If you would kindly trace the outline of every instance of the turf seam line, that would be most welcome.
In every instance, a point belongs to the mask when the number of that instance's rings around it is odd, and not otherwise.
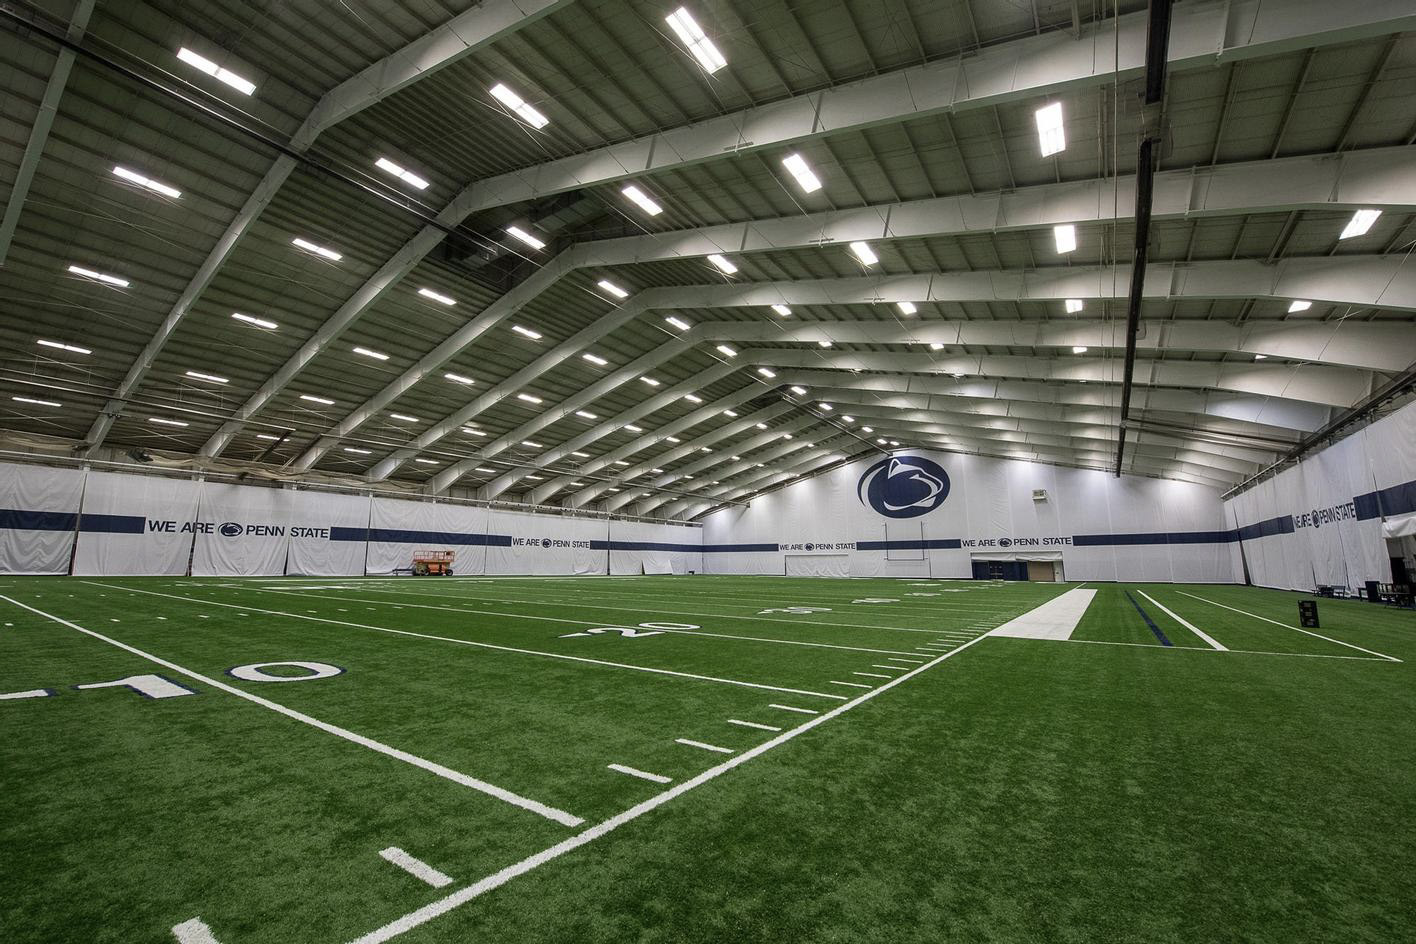
[[[252,611],[271,615],[363,629],[397,635],[533,656],[618,668],[766,690],[841,700],[842,696],[830,694],[676,671],[564,654],[517,648],[495,644],[415,632],[327,618],[234,604],[229,604],[149,591],[138,592],[191,602]],[[84,581],[97,586],[107,585]]]
[[[959,654],[988,637],[982,636],[944,654],[876,688],[780,734],[618,814],[558,843],[397,919],[354,940],[349,944],[382,944],[505,884],[515,878],[603,836],[651,811],[737,767],[821,725]]]
[[[1294,631],[1330,642],[1390,661],[1399,663],[1403,660],[1349,643],[1296,627],[1290,626],[1267,617],[1245,611],[1182,591],[1177,591],[1181,594],[1206,603],[1226,609]]]
[[[430,865],[416,858],[400,848],[391,846],[380,851],[378,856],[434,888],[442,888],[454,883],[454,879]]]
[[[570,827],[581,825],[584,820],[566,812],[521,796],[505,789],[383,743],[216,680],[57,616],[29,606],[6,596],[0,595],[1,599],[187,677],[335,736],[410,765]]]
[[[1172,647],[1173,643],[1168,639],[1164,633],[1131,595],[1129,591],[1124,591],[1127,598],[1133,605],[1157,640],[1165,647]]]
[[[616,763],[607,764],[608,769],[634,777],[661,784],[666,784],[672,782],[672,778],[665,776],[651,773]]]
[[[1227,651],[1227,648],[1212,637],[1177,614],[1143,591],[1137,590],[1141,595],[1177,622],[1213,648],[1220,651]]]

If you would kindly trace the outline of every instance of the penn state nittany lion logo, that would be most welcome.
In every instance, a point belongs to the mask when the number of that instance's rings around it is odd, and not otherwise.
[[[544,548],[551,548],[553,543],[551,539],[547,538],[543,538],[540,545]]]
[[[239,536],[243,533],[243,529],[240,524],[233,522],[224,522],[218,529],[220,534],[226,537],[235,537]]]
[[[949,477],[943,468],[931,460],[915,456],[887,458],[871,466],[860,478],[857,489],[859,499],[880,514],[892,518],[911,518],[921,516],[934,510],[944,502],[950,490]]]

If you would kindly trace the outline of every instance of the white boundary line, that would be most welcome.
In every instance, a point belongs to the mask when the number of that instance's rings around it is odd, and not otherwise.
[[[605,666],[752,688],[840,700],[844,696],[742,681],[608,661],[564,654],[532,650],[377,626],[336,619],[264,609],[257,607],[223,603],[143,590],[137,592],[206,605],[213,605],[328,624],[364,629],[391,634],[527,655]],[[84,582],[99,586],[110,586],[89,581]]]
[[[1361,661],[1389,661],[1383,659],[1366,656],[1351,656],[1327,654],[1249,650],[1235,650],[1231,649],[1217,650],[1205,647],[1183,646],[1162,646],[1157,643],[1141,643],[1101,640],[1069,639],[1044,639],[1036,641],[1080,643],[1085,644],[1125,646],[1170,651],[1225,652],[1229,654],[1248,654]],[[996,637],[1000,638],[1020,638],[1018,637]]]
[[[434,888],[442,888],[455,882],[451,877],[397,847],[389,847],[378,852],[380,857]]]
[[[1190,631],[1214,649],[1221,651],[1228,651],[1226,647],[1209,635],[1184,619],[1148,594],[1138,589],[1137,592],[1148,600],[1154,605],[1181,625]]]
[[[0,594],[0,599],[194,680],[353,743],[424,770],[455,783],[481,792],[569,827],[580,826],[584,819],[518,795],[502,788],[316,718],[211,678],[149,653],[8,597]]]
[[[638,769],[615,763],[610,763],[606,768],[627,775],[660,784],[666,784],[672,782],[672,778],[643,771]]]
[[[354,940],[351,944],[381,944],[426,923],[507,883],[513,879],[593,841],[733,769],[850,710],[955,656],[989,636],[981,636],[958,648],[942,655],[917,668],[735,756],[712,768],[581,832],[389,923]]]
[[[1399,663],[1403,660],[1329,637],[1285,624],[1267,617],[1245,611],[1182,591],[1177,592],[1194,599],[1276,625],[1286,629],[1324,640],[1386,660]]]

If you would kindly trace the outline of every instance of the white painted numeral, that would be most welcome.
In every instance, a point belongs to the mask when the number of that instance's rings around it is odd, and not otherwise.
[[[896,598],[862,598],[851,601],[854,604],[879,604],[901,602]]]
[[[258,682],[295,682],[328,678],[342,674],[345,670],[333,665],[315,662],[293,661],[281,661],[238,666],[228,670],[227,674],[240,680]],[[272,667],[295,667],[306,671],[311,674],[292,676],[268,674],[265,670]]]
[[[787,607],[766,609],[759,611],[758,615],[763,615],[775,613],[781,613],[797,615],[804,615],[814,613],[827,612],[831,612],[831,608],[822,607],[800,606],[789,606]]]
[[[79,690],[125,687],[147,698],[159,699],[199,694],[195,691],[155,674],[128,677],[106,682],[81,684],[73,687]]]
[[[645,632],[637,629],[622,627],[599,627],[580,632],[563,635],[559,638],[568,638],[599,635],[609,633],[616,633],[625,638],[640,638],[662,634],[662,632],[656,631]]]
[[[691,624],[668,622],[645,622],[638,624],[640,628],[669,631],[674,630],[695,630],[701,627],[696,624]]]

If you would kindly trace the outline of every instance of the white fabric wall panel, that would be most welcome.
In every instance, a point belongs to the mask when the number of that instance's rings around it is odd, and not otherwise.
[[[73,572],[77,575],[93,576],[142,575],[186,575],[196,532],[198,499],[201,483],[188,480],[90,471],[86,479]]]
[[[602,520],[517,513],[512,511],[492,510],[487,529],[499,537],[510,536],[509,543],[493,543],[486,548],[486,573],[523,575],[606,574],[608,570],[608,521]]]
[[[643,522],[617,520],[610,522],[609,535],[610,548],[609,565],[611,574],[668,573],[705,573],[705,556],[701,550],[703,542],[703,529]]]
[[[849,555],[787,554],[785,558],[785,576],[802,577],[845,577],[849,575]]]
[[[25,574],[63,574],[68,572],[77,527],[84,476],[81,470],[0,463],[0,573]]]
[[[369,496],[313,491],[300,491],[292,506],[287,573],[293,575],[316,576],[357,576],[365,573],[368,531],[372,501]]]
[[[488,512],[485,508],[453,504],[373,497],[370,508],[370,525],[366,569],[368,574],[384,574],[411,567],[415,552],[421,550],[450,550],[455,552],[454,572],[461,575],[484,574],[488,536]]]
[[[295,493],[287,490],[207,482],[200,491],[197,518],[200,526],[196,529],[191,571],[194,576],[278,576],[284,574],[290,533],[290,515]]]

